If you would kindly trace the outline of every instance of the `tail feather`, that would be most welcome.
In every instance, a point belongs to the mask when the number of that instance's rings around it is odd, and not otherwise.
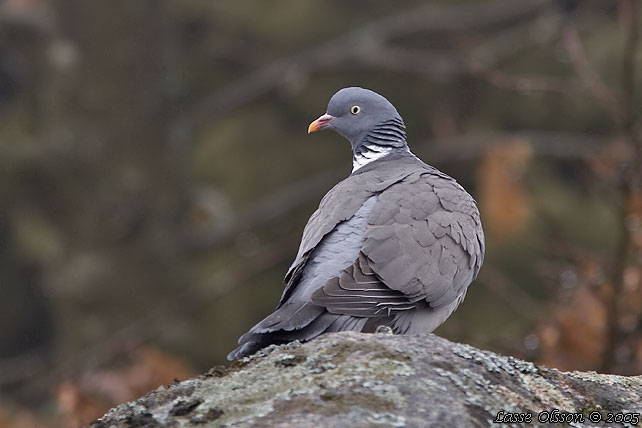
[[[233,361],[233,360],[242,358],[253,354],[267,345],[259,342],[247,342],[237,348],[228,354],[227,357],[228,361]]]
[[[357,317],[349,315],[335,315],[335,319],[331,325],[324,332],[351,331],[362,331],[369,318],[365,318]]]
[[[256,325],[250,329],[250,333],[267,333],[282,330],[288,331],[302,328],[318,317],[325,311],[324,307],[307,302],[288,302],[280,306],[280,307]]]
[[[298,330],[279,332],[274,336],[278,339],[289,342],[294,340],[305,341],[310,340],[327,331],[328,327],[334,322],[337,316],[327,312],[326,311],[304,328]]]
[[[240,346],[227,356],[229,361],[251,355],[263,348],[272,344],[283,344],[294,340],[307,341],[312,339],[323,333],[331,331],[343,331],[348,330],[361,331],[368,319],[355,317],[347,315],[338,315],[327,312],[324,308],[310,303],[294,303],[284,305],[255,326],[248,332],[241,336],[238,342]]]

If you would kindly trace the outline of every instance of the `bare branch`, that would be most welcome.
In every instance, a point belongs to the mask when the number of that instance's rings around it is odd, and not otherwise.
[[[554,92],[564,94],[580,89],[575,81],[571,79],[531,75],[515,75],[496,69],[478,73],[478,77],[499,88],[517,91],[522,93],[537,92]]]
[[[64,378],[80,372],[89,372],[116,359],[120,356],[128,353],[163,334],[161,330],[152,327],[160,325],[159,321],[166,318],[175,308],[178,302],[185,302],[185,294],[181,294],[162,299],[154,308],[121,328],[114,331],[108,336],[91,345],[64,362],[52,367],[36,356],[21,356],[13,360],[0,361],[0,368],[7,368],[10,372],[0,371],[0,386],[21,381],[25,382],[21,389],[27,393],[47,390]],[[216,279],[226,278],[224,282],[212,279],[213,284],[206,287],[201,284],[200,288],[209,290],[206,295],[199,296],[198,301],[186,303],[193,304],[192,311],[201,310],[229,294],[230,291],[244,285],[252,284],[251,279],[259,273],[274,267],[288,259],[298,238],[298,232],[264,246],[255,254],[242,260],[239,266],[233,266],[218,272]]]
[[[602,365],[603,370],[612,371],[620,365],[617,360],[618,348],[627,345],[627,341],[633,337],[636,331],[624,331],[620,324],[621,302],[625,301],[628,295],[625,279],[627,270],[637,262],[637,269],[641,268],[640,263],[635,261],[634,253],[642,254],[642,248],[636,248],[634,232],[629,226],[632,218],[642,222],[642,213],[635,211],[635,200],[642,200],[642,171],[639,167],[642,163],[642,141],[634,125],[635,116],[634,108],[636,88],[635,63],[637,56],[639,37],[638,1],[634,0],[623,0],[619,2],[620,20],[625,39],[622,55],[621,76],[622,95],[619,101],[619,132],[625,143],[630,146],[634,155],[623,167],[620,174],[620,187],[622,204],[620,218],[620,240],[615,255],[613,271],[613,289],[608,302],[608,319],[609,341],[605,349]],[[637,313],[638,320],[642,325],[641,314]]]
[[[639,34],[637,11],[638,6],[634,1],[620,1],[619,6],[621,21],[627,35],[624,46],[621,70],[621,82],[623,118],[623,128],[628,132],[632,132],[635,111],[634,110],[636,82],[636,64]]]
[[[454,6],[444,6],[424,5],[404,11],[398,14],[380,19],[341,36],[291,56],[280,59],[224,88],[187,111],[179,121],[186,124],[178,127],[194,129],[248,102],[261,96],[282,84],[284,77],[290,75],[287,70],[295,70],[299,73],[307,74],[354,57],[365,51],[372,52],[393,38],[413,33],[422,30],[435,32],[454,31],[469,31],[473,29],[480,29],[500,23],[525,17],[537,12],[544,6],[549,4],[551,0],[524,0],[517,2],[510,0],[497,0],[491,3],[476,3]]]
[[[519,138],[529,142],[535,156],[557,159],[574,159],[588,162],[603,144],[607,138],[593,135],[556,132],[548,132],[524,130],[518,133],[496,132],[465,134],[437,141],[418,141],[413,144],[413,151],[432,164],[437,165],[478,159],[483,154],[489,144]],[[218,248],[226,244],[241,233],[272,222],[279,219],[304,205],[315,201],[337,181],[348,173],[348,167],[329,169],[277,190],[261,199],[246,211],[234,215],[234,219],[229,219],[229,225],[222,230],[203,231],[185,236],[187,247],[197,251]]]
[[[602,80],[599,75],[590,63],[586,57],[581,39],[576,26],[572,21],[568,21],[563,28],[563,35],[562,39],[576,73],[580,79],[587,88],[596,98],[604,103],[610,113],[617,122],[622,121],[623,112],[619,101],[607,85]]]
[[[260,200],[247,211],[235,216],[233,222],[230,218],[230,225],[222,230],[218,229],[209,231],[200,230],[196,233],[186,236],[188,246],[195,250],[217,247],[226,243],[243,232],[251,230],[260,225],[269,223],[293,211],[301,205],[318,198],[318,193],[328,188],[330,184],[345,176],[348,169],[346,164],[345,168],[333,168],[303,179],[299,180],[292,184],[279,189]]]
[[[528,293],[510,280],[505,273],[493,266],[485,266],[479,278],[481,284],[488,290],[507,307],[520,317],[529,321],[534,322],[539,320],[541,315],[541,309],[537,310],[540,306],[536,300]],[[530,308],[526,312],[524,308]]]

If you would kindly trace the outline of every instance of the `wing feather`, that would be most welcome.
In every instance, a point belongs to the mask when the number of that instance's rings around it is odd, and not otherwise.
[[[418,175],[409,175],[403,180],[391,186],[380,194],[370,218],[362,251],[375,275],[387,286],[407,296],[421,296],[432,307],[439,308],[451,303],[461,295],[476,276],[482,264],[484,252],[484,238],[479,214],[475,201],[455,180],[436,170],[432,169]],[[395,221],[391,224],[379,224],[376,220],[391,216]]]

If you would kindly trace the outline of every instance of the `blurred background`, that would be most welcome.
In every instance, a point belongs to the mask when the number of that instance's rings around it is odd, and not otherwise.
[[[308,123],[324,112],[330,95],[344,86],[360,85],[381,93],[394,103],[406,121],[411,149],[428,163],[457,178],[477,199],[487,234],[486,263],[459,310],[436,332],[446,338],[561,369],[631,374],[642,373],[642,140],[638,125],[641,87],[639,26],[642,13],[636,0],[341,1],[337,0],[220,1],[198,0],[0,0],[0,419],[0,427],[69,427],[87,423],[115,405],[135,398],[160,385],[193,376],[223,362],[238,337],[276,306],[284,275],[294,256],[306,221],[325,192],[352,170],[349,144],[334,133],[306,134]]]

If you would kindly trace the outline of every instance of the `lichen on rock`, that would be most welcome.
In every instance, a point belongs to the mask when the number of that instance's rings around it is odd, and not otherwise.
[[[566,373],[448,341],[433,335],[403,336],[343,332],[323,335],[305,345],[296,342],[280,346],[270,346],[229,369],[216,368],[198,378],[159,388],[134,402],[120,405],[92,424],[92,428],[123,427],[276,427],[313,427],[326,426],[359,427],[483,426],[491,426],[498,412],[531,413],[537,423],[537,412],[557,410],[564,412],[588,414],[591,410],[642,412],[642,377],[626,377],[574,372]]]

